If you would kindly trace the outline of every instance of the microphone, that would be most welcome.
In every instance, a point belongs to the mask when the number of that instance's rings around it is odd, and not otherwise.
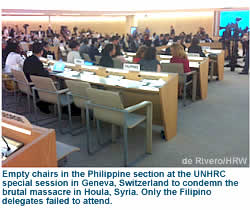
[[[7,151],[10,151],[11,149],[8,144],[4,137],[2,135],[2,138],[5,143],[7,147]]]

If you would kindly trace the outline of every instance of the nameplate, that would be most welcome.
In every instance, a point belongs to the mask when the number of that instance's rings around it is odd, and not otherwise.
[[[123,66],[124,71],[125,70],[132,71],[140,71],[140,66],[141,65],[137,64],[124,63]]]
[[[13,113],[8,112],[6,111],[2,111],[2,127],[4,127],[8,129],[14,130],[14,131],[23,133],[31,136],[32,126],[28,120],[23,116]]]
[[[47,55],[47,59],[49,60],[53,60],[53,55]]]
[[[29,57],[33,55],[33,52],[31,51],[27,51],[26,55],[28,56],[26,57]]]
[[[84,60],[82,59],[74,59],[74,64],[79,65],[84,65]]]

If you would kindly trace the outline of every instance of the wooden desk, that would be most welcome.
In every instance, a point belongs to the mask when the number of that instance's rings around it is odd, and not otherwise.
[[[208,53],[211,53],[216,54],[217,58],[216,59],[216,64],[215,73],[218,77],[219,82],[220,81],[224,79],[224,64],[225,58],[224,60],[225,55],[224,54],[224,50],[218,50],[210,49],[212,50],[206,49],[208,50],[204,50]]]
[[[207,58],[201,57],[189,57],[190,62],[189,64],[190,68],[198,72],[197,83],[197,96],[201,98],[203,100],[207,98],[208,77],[209,60]],[[172,56],[166,55],[161,55],[156,58],[161,59],[160,62],[161,63],[169,63]]]
[[[26,118],[20,115],[15,114],[4,111],[2,111],[3,116],[2,121],[2,135],[14,140],[24,143],[24,146],[17,151],[10,155],[7,159],[2,161],[2,166],[5,167],[57,167],[56,144],[56,140],[55,131],[52,129],[48,129],[32,125],[29,122]],[[10,118],[5,115],[11,116],[15,116],[16,119]],[[11,126],[15,126],[14,128]],[[15,120],[20,119],[22,120]]]
[[[139,103],[143,101],[151,101],[153,104],[153,124],[162,125],[165,131],[166,140],[172,139],[177,133],[177,123],[178,101],[177,92],[178,94],[178,74],[168,73],[144,72],[142,71],[138,72],[126,71],[121,69],[117,69],[107,68],[95,66],[77,66],[73,64],[65,63],[67,67],[76,70],[58,74],[55,74],[57,78],[76,80],[88,82],[95,85],[103,86],[106,90],[120,91],[124,99],[124,106],[127,107]],[[143,84],[139,81],[143,79],[150,79],[155,80],[162,79],[166,83],[158,88],[149,87],[140,85]],[[109,78],[105,78],[110,75],[115,75],[124,76],[126,80],[121,80],[118,82]],[[95,75],[87,75],[86,71],[95,73]],[[82,72],[79,76],[73,76],[78,73],[75,71]],[[56,61],[49,61],[53,63]],[[44,57],[42,60],[45,61]],[[137,113],[142,113],[141,111]]]

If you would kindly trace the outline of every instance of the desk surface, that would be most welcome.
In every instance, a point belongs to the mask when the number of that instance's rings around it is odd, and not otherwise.
[[[172,73],[147,72],[141,71],[137,72],[133,71],[129,71],[121,69],[107,68],[99,66],[77,66],[73,64],[65,63],[68,68],[75,69],[72,71],[68,70],[62,73],[55,74],[57,78],[85,81],[94,84],[105,86],[105,89],[114,91],[115,88],[120,91],[125,99],[124,104],[125,107],[131,106],[139,103],[143,101],[151,101],[153,104],[153,124],[162,125],[165,131],[166,140],[170,140],[176,135],[177,131],[178,96],[177,98],[178,88],[178,74]],[[48,61],[47,59],[41,58],[42,61],[54,64],[57,61]],[[143,109],[137,113],[140,114],[145,114]]]

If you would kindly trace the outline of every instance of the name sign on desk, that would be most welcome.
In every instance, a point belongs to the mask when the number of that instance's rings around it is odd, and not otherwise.
[[[47,55],[47,59],[49,60],[53,60],[53,55]]]
[[[84,60],[82,59],[74,59],[74,64],[79,65],[84,65]]]
[[[33,55],[33,52],[31,51],[27,51],[26,55],[28,56],[26,57],[29,57]]]
[[[8,112],[6,111],[2,111],[2,127],[5,128],[13,130],[17,132],[23,133],[28,135],[32,135],[31,134],[32,127],[29,121],[23,116],[13,113]]]
[[[123,66],[124,71],[125,70],[132,71],[140,71],[140,66],[141,65],[137,64],[124,63]]]

